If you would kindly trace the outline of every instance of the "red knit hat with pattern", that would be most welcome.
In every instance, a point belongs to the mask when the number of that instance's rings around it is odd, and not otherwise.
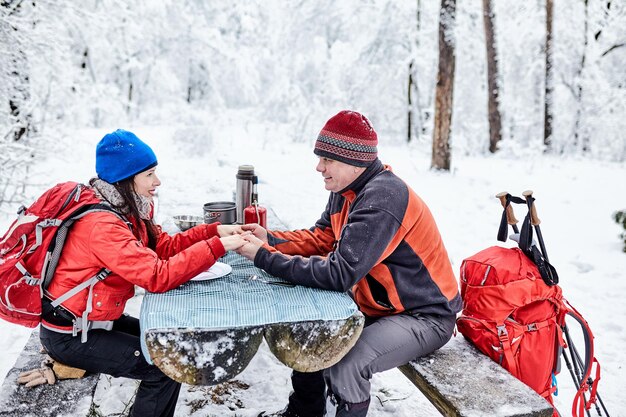
[[[364,167],[369,166],[377,157],[377,135],[368,119],[364,116],[357,112],[347,110],[343,110],[328,120],[319,135],[315,144],[314,153],[319,156],[341,161],[353,166]]]

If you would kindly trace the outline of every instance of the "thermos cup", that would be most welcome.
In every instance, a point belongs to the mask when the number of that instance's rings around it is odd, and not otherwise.
[[[235,199],[236,207],[236,221],[239,225],[244,223],[244,209],[252,203],[252,194],[254,174],[254,167],[251,165],[239,165],[236,177],[236,195]]]

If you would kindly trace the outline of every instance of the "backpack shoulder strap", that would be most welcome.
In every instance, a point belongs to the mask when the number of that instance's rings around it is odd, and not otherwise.
[[[63,247],[69,231],[74,222],[91,213],[98,212],[109,212],[116,216],[121,220],[132,230],[132,223],[126,219],[126,217],[113,209],[110,205],[102,203],[84,205],[61,223],[57,231],[55,236],[48,249],[44,263],[44,267],[41,275],[43,279],[42,284],[42,291],[47,289],[53,277],[60,258]]]
[[[598,399],[597,388],[598,383],[601,377],[600,372],[600,365],[594,355],[594,350],[593,335],[587,322],[577,310],[566,301],[567,315],[575,319],[581,327],[585,346],[585,357],[583,363],[571,339],[566,323],[563,324],[564,332],[571,356],[571,360],[578,375],[571,374],[577,384],[578,391],[576,392],[572,406],[572,415],[579,417],[584,417],[585,410],[589,410],[592,404],[595,404]],[[585,399],[586,392],[589,392],[589,398]],[[596,372],[592,375],[594,364]],[[566,362],[568,359],[563,351]],[[600,399],[601,406],[603,405]]]
[[[102,281],[113,272],[103,267],[97,274],[63,294],[54,300],[50,303],[53,308],[60,306],[64,302],[71,298],[86,288],[90,287],[93,284],[98,281]]]

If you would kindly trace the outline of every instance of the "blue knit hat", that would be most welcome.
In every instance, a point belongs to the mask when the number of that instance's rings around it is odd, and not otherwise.
[[[110,183],[115,183],[129,178],[139,173],[156,166],[158,162],[156,156],[151,148],[131,132],[119,129],[114,132],[105,135],[98,144],[96,150],[96,172],[99,178]]]

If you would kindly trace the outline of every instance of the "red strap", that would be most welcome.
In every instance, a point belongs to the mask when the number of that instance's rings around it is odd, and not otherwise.
[[[584,417],[584,393],[588,387],[585,381],[575,395],[572,407],[572,417]]]
[[[524,324],[525,330],[525,331],[530,332],[539,330],[549,326],[552,323],[554,323],[554,320],[550,319],[549,320],[545,320],[540,322],[536,322],[525,325]]]
[[[519,378],[520,377],[519,370],[514,358],[508,333],[504,324],[502,324],[495,326],[497,327],[498,335],[503,351],[505,357],[509,368],[509,372],[515,376]]]
[[[588,384],[590,371],[585,375],[580,387],[575,396],[572,408],[572,413],[573,417],[584,417],[585,411],[590,409],[592,405],[596,403],[597,399],[597,386],[601,376],[601,371],[599,363],[595,357],[592,359],[592,367],[595,363],[596,367],[595,377],[590,388]],[[589,390],[591,391],[589,400],[585,401],[585,393]]]
[[[590,398],[588,402],[587,409],[589,409],[591,405],[591,404],[595,404],[597,399],[597,387],[598,383],[601,378],[600,373],[600,365],[596,358],[594,357],[592,361],[592,365],[593,364],[595,363],[596,367],[596,374],[594,379],[592,383],[591,390]]]

